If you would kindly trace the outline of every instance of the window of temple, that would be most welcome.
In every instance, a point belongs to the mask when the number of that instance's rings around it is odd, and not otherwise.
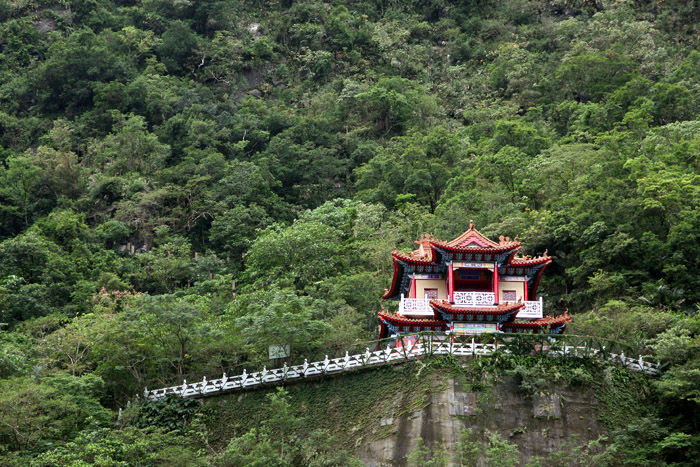
[[[517,301],[517,295],[515,290],[503,290],[502,293],[502,300],[505,302],[513,302]]]
[[[424,290],[424,298],[433,300],[438,298],[438,289],[436,288],[427,288],[425,289]]]
[[[481,280],[481,271],[477,270],[468,270],[460,269],[459,272],[459,279],[462,280],[476,281]]]
[[[492,291],[493,287],[492,282],[493,273],[489,270],[483,269],[456,269],[454,276],[454,291]]]

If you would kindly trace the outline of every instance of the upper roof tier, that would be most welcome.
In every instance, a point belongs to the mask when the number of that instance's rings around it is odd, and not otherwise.
[[[435,239],[430,243],[434,245],[451,250],[461,251],[466,249],[473,250],[493,251],[496,252],[519,248],[522,245],[517,241],[517,237],[512,242],[510,238],[501,236],[498,243],[491,240],[476,230],[473,220],[470,220],[469,229],[453,240],[448,242],[443,242]]]
[[[529,267],[544,264],[548,264],[552,262],[552,258],[548,254],[548,250],[545,250],[542,256],[534,257],[527,256],[523,257],[513,257],[508,264],[509,266],[520,267]]]
[[[508,237],[501,236],[498,241],[491,240],[476,229],[473,221],[469,221],[469,229],[452,241],[444,242],[437,239],[431,234],[422,234],[416,243],[418,248],[409,253],[403,253],[395,248],[392,254],[394,265],[394,276],[390,288],[386,290],[383,299],[398,299],[402,293],[408,293],[410,280],[408,275],[414,272],[430,274],[444,273],[447,265],[450,261],[481,262],[491,262],[498,263],[501,273],[516,276],[527,276],[529,295],[535,296],[539,279],[544,269],[553,259],[546,254],[536,257],[515,257],[522,246],[517,237],[512,240]]]
[[[456,253],[470,253],[497,254],[507,252],[515,252],[520,249],[521,245],[516,236],[512,241],[510,237],[500,236],[498,242],[492,240],[476,230],[473,220],[471,220],[467,231],[451,241],[446,242],[438,240],[431,234],[421,235],[420,239],[414,242],[419,248],[409,253],[402,253],[396,248],[391,255],[397,260],[415,264],[424,265],[436,262],[436,254],[433,248]],[[527,257],[523,258],[509,257],[508,264],[515,266],[524,267],[542,264],[551,262],[551,258],[546,253],[542,256],[534,258]]]

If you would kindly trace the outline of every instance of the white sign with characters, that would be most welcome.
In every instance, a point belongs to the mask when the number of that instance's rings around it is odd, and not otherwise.
[[[290,345],[289,344],[285,345],[269,345],[269,359],[279,359],[288,358],[290,355]]]
[[[490,332],[497,332],[498,330],[496,323],[475,323],[457,322],[453,322],[452,325],[452,333],[457,336],[461,336],[478,334]]]
[[[442,279],[442,275],[440,274],[414,274],[414,278],[417,279],[424,279],[422,280],[429,279],[438,279],[438,280]]]
[[[476,262],[453,262],[453,268],[469,268],[490,269],[494,269],[494,263]]]

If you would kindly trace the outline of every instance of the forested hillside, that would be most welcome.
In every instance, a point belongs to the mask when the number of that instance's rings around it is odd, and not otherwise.
[[[391,249],[411,250],[421,232],[448,239],[465,231],[471,218],[483,234],[518,236],[534,255],[548,250],[554,261],[541,282],[547,314],[570,310],[574,320],[567,332],[620,340],[665,362],[664,376],[653,382],[647,401],[654,409],[617,434],[613,461],[638,464],[691,463],[700,453],[700,3],[696,0],[315,1],[212,0],[0,0],[0,455],[10,464],[56,465],[65,443],[77,439],[72,452],[88,465],[196,463],[216,458],[197,429],[199,408],[174,402],[174,418],[138,415],[116,424],[115,410],[143,390],[266,363],[268,344],[290,343],[293,356],[329,354],[377,337],[379,299],[391,278]],[[271,441],[262,427],[228,449],[276,451],[285,462],[312,462]],[[339,454],[322,459],[328,464],[349,462]],[[281,411],[299,410],[275,399]]]

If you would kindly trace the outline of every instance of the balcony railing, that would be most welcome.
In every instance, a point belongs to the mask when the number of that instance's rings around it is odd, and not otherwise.
[[[405,298],[402,294],[399,306],[399,314],[404,315],[420,317],[433,317],[433,311],[429,304],[431,299],[421,298]]]
[[[453,294],[453,301],[456,306],[493,306],[495,303],[495,294],[492,292],[459,292],[455,291]]]
[[[539,301],[525,301],[525,308],[516,314],[516,318],[521,319],[535,319],[543,317],[543,302],[541,297]]]
[[[424,298],[405,298],[402,294],[398,312],[400,315],[418,317],[431,317],[435,314],[430,306],[430,299]],[[495,294],[491,292],[454,292],[454,302],[455,306],[468,306],[489,307],[494,306],[495,300]],[[524,301],[525,307],[521,311],[517,313],[516,318],[521,319],[535,319],[543,317],[543,302],[541,297],[539,301]]]

